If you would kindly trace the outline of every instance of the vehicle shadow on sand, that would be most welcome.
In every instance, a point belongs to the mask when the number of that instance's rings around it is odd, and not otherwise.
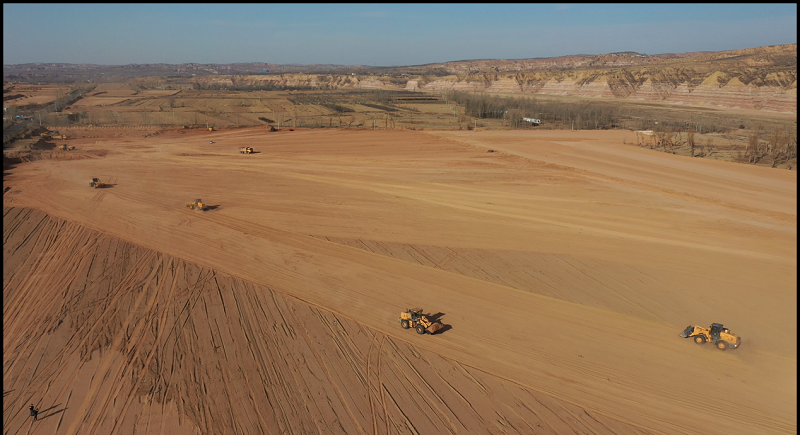
[[[437,335],[442,334],[452,329],[452,326],[441,322],[441,319],[445,314],[446,313],[439,312],[435,314],[431,314],[427,316],[430,321],[432,322],[436,322],[438,321],[442,323],[443,327],[434,333]]]

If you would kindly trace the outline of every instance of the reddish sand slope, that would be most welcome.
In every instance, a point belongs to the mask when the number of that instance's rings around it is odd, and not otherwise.
[[[86,159],[36,161],[11,168],[4,197],[4,407],[6,432],[105,433],[622,433],[796,433],[796,172],[673,156],[621,144],[626,132],[507,132],[301,131],[266,134],[262,128],[210,133],[175,132],[149,138],[80,144]],[[743,348],[723,353],[676,337],[687,324],[721,322],[743,337]],[[397,326],[399,310],[419,305],[450,327],[437,336],[418,336]],[[49,408],[53,416],[32,425],[24,407],[31,401]],[[202,214],[183,207],[197,196],[213,207]],[[87,187],[91,176],[113,184],[104,190]],[[238,155],[238,146],[253,146],[258,154]]]

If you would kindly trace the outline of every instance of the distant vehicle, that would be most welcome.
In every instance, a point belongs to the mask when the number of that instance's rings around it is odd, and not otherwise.
[[[707,342],[712,342],[718,349],[723,350],[730,348],[737,349],[741,343],[741,338],[719,323],[712,323],[711,328],[706,328],[696,325],[687,327],[679,336],[683,338],[692,338],[698,344],[703,344]]]
[[[187,204],[186,205],[187,208],[198,211],[205,211],[207,207],[205,203],[203,203],[201,199],[195,199],[195,200]]]
[[[210,144],[216,143],[213,141],[209,141]]]
[[[422,335],[423,334],[428,333],[432,335],[444,327],[438,320],[433,321],[423,314],[422,313],[422,309],[418,308],[413,308],[402,312],[399,319],[401,328],[405,329],[414,328],[418,334]]]

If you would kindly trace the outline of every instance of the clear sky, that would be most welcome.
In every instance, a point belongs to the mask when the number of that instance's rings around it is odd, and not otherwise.
[[[727,50],[797,43],[797,4],[756,4],[446,4],[150,4],[3,4],[3,64],[43,62],[116,65],[136,63],[226,63],[249,62],[386,66],[399,66],[474,59],[517,59],[582,54],[600,54],[625,51],[653,54]]]

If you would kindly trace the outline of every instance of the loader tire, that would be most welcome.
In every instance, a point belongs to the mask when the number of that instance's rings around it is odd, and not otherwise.
[[[426,330],[425,329],[422,325],[418,325],[416,328],[416,332],[421,335],[425,334]]]
[[[716,347],[720,350],[725,351],[728,347],[728,343],[724,341],[721,340],[716,343]]]
[[[402,320],[401,319],[400,324],[403,329],[409,329],[410,326],[408,320]]]
[[[705,337],[701,335],[699,335],[694,337],[694,342],[700,345],[704,344],[706,341]]]

